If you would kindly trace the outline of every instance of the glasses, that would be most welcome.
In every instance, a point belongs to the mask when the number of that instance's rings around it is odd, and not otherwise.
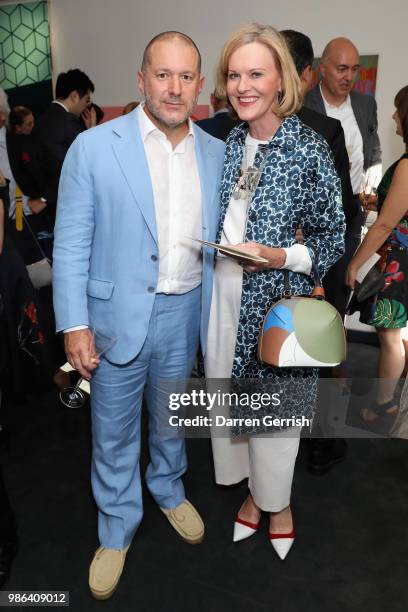
[[[60,393],[60,400],[63,405],[71,409],[75,409],[83,407],[86,402],[86,397],[85,393],[81,387],[81,385],[85,384],[86,379],[84,377],[80,377],[74,387],[68,387],[63,389]],[[118,338],[109,336],[94,328],[91,330],[92,338],[92,343],[93,349],[92,354],[92,358],[99,358],[109,351],[116,342]]]

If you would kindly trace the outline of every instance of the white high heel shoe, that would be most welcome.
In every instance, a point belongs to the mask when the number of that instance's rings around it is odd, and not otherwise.
[[[233,541],[236,542],[247,538],[253,535],[259,528],[260,524],[260,520],[256,523],[252,523],[248,521],[241,519],[238,514],[234,523],[234,528]]]
[[[272,545],[281,560],[284,560],[292,546],[295,539],[295,531],[294,529],[289,533],[284,534],[280,533],[273,533],[269,532],[269,538]]]

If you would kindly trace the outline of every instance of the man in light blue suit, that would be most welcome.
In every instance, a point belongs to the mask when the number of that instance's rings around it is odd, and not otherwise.
[[[184,439],[175,437],[166,439],[160,435],[159,416],[165,407],[160,400],[159,380],[164,378],[185,379],[190,375],[199,345],[205,350],[212,286],[213,254],[190,238],[214,241],[218,220],[218,189],[225,145],[193,125],[189,119],[203,85],[198,48],[190,38],[178,32],[165,32],[154,38],[146,47],[138,82],[146,102],[131,113],[83,133],[75,140],[65,159],[59,189],[54,254],[54,301],[58,331],[64,331],[66,354],[72,366],[91,381],[92,426],[93,436],[92,486],[99,512],[98,523],[100,545],[91,564],[89,582],[92,594],[99,599],[106,599],[114,592],[122,571],[127,550],[142,518],[142,500],[139,467],[140,445],[140,416],[143,393],[149,415],[150,463],[146,472],[147,486],[168,520],[186,542],[197,543],[203,539],[204,526],[198,513],[186,498],[181,478],[187,467]],[[92,328],[117,341],[103,359],[94,358]]]

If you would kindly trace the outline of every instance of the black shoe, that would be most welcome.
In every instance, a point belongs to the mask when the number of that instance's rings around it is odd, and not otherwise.
[[[347,446],[345,440],[339,438],[337,439],[311,439],[308,441],[309,451],[307,466],[309,470],[315,473],[324,473],[331,469],[336,464],[344,460]]]
[[[5,542],[0,542],[0,589],[2,589],[8,578],[11,570],[12,563],[17,551],[17,540]]]

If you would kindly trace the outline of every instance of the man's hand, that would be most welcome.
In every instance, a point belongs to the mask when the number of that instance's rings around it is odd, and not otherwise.
[[[360,196],[359,197],[360,203],[365,213],[368,213],[368,211],[372,211],[377,212],[378,208],[378,198],[376,194],[367,194],[363,192],[358,195]]]
[[[47,203],[42,201],[39,197],[35,199],[29,199],[28,201],[28,205],[33,214],[39,214],[47,205]]]
[[[95,109],[92,107],[90,108],[86,108],[81,115],[87,129],[96,126],[96,113]]]
[[[100,360],[95,355],[95,351],[94,340],[91,331],[88,329],[83,329],[64,333],[64,345],[67,358],[72,367],[76,369],[80,374],[82,376],[88,380],[91,378],[92,372],[99,364]]]
[[[248,252],[249,254],[258,256],[268,260],[267,263],[259,263],[242,261],[244,268],[247,272],[252,273],[272,268],[277,269],[281,268],[285,263],[286,259],[286,254],[283,248],[268,247],[264,245],[253,242],[249,242],[233,245]]]

